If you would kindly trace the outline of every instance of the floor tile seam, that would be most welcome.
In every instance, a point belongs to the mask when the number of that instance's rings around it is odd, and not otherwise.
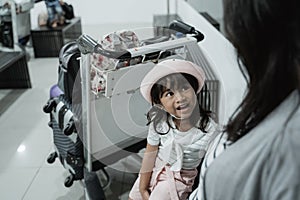
[[[25,200],[23,199],[27,196],[26,195],[28,192],[33,183],[37,176],[40,171],[41,167],[39,167],[32,179],[25,191],[22,197],[22,200]]]
[[[28,89],[12,89],[11,91],[0,100],[0,118],[10,106],[14,104],[14,102]]]

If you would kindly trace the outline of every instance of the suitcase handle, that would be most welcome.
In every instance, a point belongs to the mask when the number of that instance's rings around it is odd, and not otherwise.
[[[194,34],[194,36],[197,40],[197,42],[199,42],[203,40],[204,39],[204,35],[201,32],[197,30],[193,27],[183,22],[178,20],[175,20],[171,22],[169,26],[170,29],[180,32],[184,34]]]

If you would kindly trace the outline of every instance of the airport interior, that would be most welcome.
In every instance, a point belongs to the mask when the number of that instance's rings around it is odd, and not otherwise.
[[[123,200],[128,199],[129,192],[138,175],[146,143],[147,123],[145,115],[150,106],[141,96],[138,89],[144,75],[155,63],[167,58],[183,58],[195,62],[203,67],[207,77],[205,89],[200,95],[201,102],[215,113],[216,119],[220,124],[225,124],[229,117],[243,97],[245,87],[245,83],[237,65],[235,52],[232,45],[224,36],[222,17],[222,0],[169,0],[165,1],[157,0],[148,1],[142,0],[122,1],[112,0],[108,1],[100,0],[81,1],[77,0],[66,0],[62,2],[72,7],[70,16],[64,16],[62,21],[50,22],[45,1],[23,0],[0,0],[0,135],[0,200],[76,200],[93,199]],[[104,54],[98,44],[106,45],[104,36],[115,37],[124,34],[133,34],[137,39],[132,47],[127,43],[128,52],[132,53],[130,63],[120,57],[126,56],[122,51],[119,57],[110,57],[110,53]],[[63,68],[71,59],[79,68],[73,78],[74,88],[71,92],[61,86],[69,81],[67,73],[70,68]],[[63,53],[61,48],[72,42],[72,46],[79,55],[75,58]],[[95,67],[99,59],[103,59],[109,63],[102,71]],[[72,153],[59,151],[60,145],[72,149]],[[61,94],[69,99],[60,99]]]

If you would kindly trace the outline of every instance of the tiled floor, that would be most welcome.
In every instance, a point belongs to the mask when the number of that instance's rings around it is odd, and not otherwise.
[[[57,159],[53,165],[46,163],[46,158],[53,149],[52,131],[47,125],[49,118],[48,114],[43,113],[42,108],[49,96],[49,89],[57,80],[57,74],[58,58],[41,58],[39,59],[31,59],[28,64],[33,88],[24,91],[0,116],[1,137],[0,144],[0,200],[17,200],[21,199],[28,200],[51,200],[58,199],[65,200],[70,199],[74,200],[85,199],[83,184],[76,180],[71,188],[64,187],[64,179],[68,174]],[[109,172],[112,183],[105,191],[107,199],[128,199],[127,194],[137,174],[132,174],[124,173],[108,168],[107,171]],[[1,90],[2,99],[8,96],[12,90]],[[127,158],[119,163],[127,162],[132,158]],[[135,167],[139,168],[138,163]]]
[[[0,90],[0,101],[2,109],[0,109],[0,133],[1,137],[0,144],[0,200],[51,200],[81,200],[86,199],[83,184],[79,181],[75,181],[73,185],[69,188],[64,187],[64,181],[68,174],[58,160],[51,165],[46,162],[47,157],[53,150],[53,144],[52,131],[48,126],[49,116],[42,111],[42,108],[48,99],[50,87],[57,82],[57,76],[58,58],[44,58],[34,59],[33,54],[28,63],[29,70],[32,84],[32,88],[24,91],[19,91],[17,96],[16,91],[8,90]],[[128,192],[136,177],[136,174],[131,174],[113,170],[115,167],[107,169],[111,179],[111,184],[105,191],[107,199],[111,200],[118,199],[128,199]],[[125,162],[132,163],[133,158],[128,157],[115,165],[121,165]],[[90,31],[92,36],[98,35],[95,31],[97,27],[91,27]],[[102,28],[100,34],[108,33]],[[139,168],[139,163],[137,163],[132,167]],[[110,26],[108,32],[114,29]]]

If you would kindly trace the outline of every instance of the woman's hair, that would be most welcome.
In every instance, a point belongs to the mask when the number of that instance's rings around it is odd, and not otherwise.
[[[176,128],[172,127],[168,120],[171,114],[168,113],[159,106],[155,105],[162,105],[160,100],[164,91],[167,89],[176,89],[181,86],[188,82],[192,87],[196,94],[198,87],[198,83],[197,79],[193,76],[189,74],[183,73],[175,73],[169,75],[162,78],[153,85],[151,92],[152,104],[154,104],[147,114],[148,123],[146,124],[149,125],[153,121],[154,128],[157,133],[162,134],[167,134],[171,128]],[[191,116],[191,123],[199,128],[201,131],[206,132],[206,128],[209,122],[211,112],[204,109],[202,107],[199,103],[199,107],[196,106]],[[157,128],[158,125],[164,121],[168,124],[169,128],[166,132],[160,132]],[[168,86],[173,88],[167,88]],[[197,121],[199,124],[197,125]],[[200,117],[199,115],[200,112]]]
[[[247,81],[248,90],[245,97],[239,106],[230,118],[226,128],[229,139],[234,142],[246,134],[258,124],[273,110],[294,90],[299,88],[300,47],[300,0],[294,0],[287,1],[283,0],[224,0],[224,17],[225,31],[229,40],[233,43],[237,51],[238,61],[239,66],[243,74]]]

